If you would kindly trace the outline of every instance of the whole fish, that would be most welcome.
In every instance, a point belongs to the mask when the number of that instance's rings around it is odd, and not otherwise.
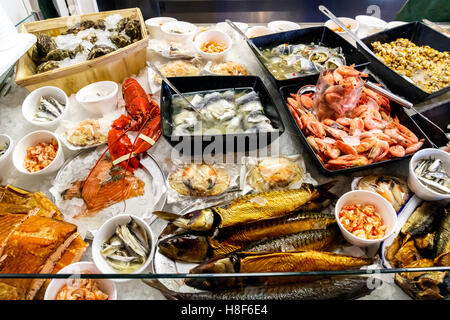
[[[222,229],[215,235],[210,237],[196,234],[181,234],[168,237],[160,240],[158,244],[159,249],[162,254],[174,260],[189,262],[202,262],[207,258],[223,256],[232,252],[240,250],[264,239],[269,239],[264,245],[270,247],[275,246],[275,243],[281,240],[279,237],[291,234],[296,234],[302,231],[318,229],[325,229],[330,225],[336,223],[334,215],[326,214],[305,212],[292,215],[286,217],[262,221],[242,226],[230,228]],[[319,233],[314,236],[307,234],[301,234],[283,239],[287,246],[293,247],[297,246],[297,249],[306,249],[305,245],[311,245],[315,244],[318,250],[322,239],[326,244],[328,239],[335,239],[335,234],[328,230],[327,232]],[[271,246],[270,242],[274,242]]]
[[[445,215],[441,222],[435,239],[436,245],[436,253],[435,264],[442,266],[450,266],[450,211],[448,206],[445,210]]]
[[[327,252],[315,251],[298,251],[296,252],[282,252],[272,253],[262,252],[258,253],[250,252],[241,252],[233,253],[223,258],[212,259],[190,270],[190,273],[254,273],[277,272],[293,272],[324,271],[345,270],[358,268],[373,263],[373,259],[367,258],[361,258],[336,254]],[[252,278],[242,278],[204,279],[189,278],[185,280],[186,284],[196,288],[209,290],[218,288],[231,287],[261,281],[257,278]],[[279,281],[280,279],[273,278],[272,280]]]
[[[242,250],[248,252],[292,252],[298,250],[323,250],[329,247],[333,242],[338,234],[337,226],[332,228],[321,230],[310,230],[292,234],[273,239],[264,240],[248,247]]]
[[[194,231],[205,231],[212,230],[215,226],[222,228],[250,223],[284,216],[298,209],[306,203],[319,197],[321,193],[326,191],[335,184],[332,182],[316,187],[309,184],[303,184],[301,188],[252,194],[240,197],[230,202],[204,209],[191,212],[185,216],[181,216],[171,213],[157,211],[152,213],[163,219],[170,221],[175,225],[182,228]]]
[[[341,299],[356,299],[369,294],[374,289],[369,289],[367,282],[367,277],[336,277],[325,279],[321,279],[313,282],[274,286],[256,286],[229,290],[211,291],[206,291],[194,293],[183,293],[170,290],[157,280],[143,280],[144,283],[158,290],[168,299],[191,300],[318,300]]]
[[[404,234],[409,234],[413,237],[419,236],[431,232],[442,213],[442,209],[431,202],[423,202],[411,215],[406,222],[400,231]]]

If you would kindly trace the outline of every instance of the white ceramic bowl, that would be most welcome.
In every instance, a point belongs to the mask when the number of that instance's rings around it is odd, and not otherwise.
[[[364,15],[359,15],[355,17],[355,19],[359,24],[358,36],[362,38],[363,37],[379,32],[383,31],[386,27],[388,23],[383,20],[372,16]]]
[[[204,58],[208,60],[215,60],[213,61],[223,60],[231,49],[233,42],[229,35],[226,32],[218,30],[207,30],[197,35],[194,41],[194,46],[200,55]],[[226,46],[225,50],[219,53],[207,53],[201,50],[201,46],[208,41],[215,41],[222,44]]]
[[[166,23],[174,21],[178,21],[177,20],[176,18],[168,17],[156,17],[145,20],[145,24],[149,33],[152,38],[160,38],[162,34],[161,30],[161,26]]]
[[[106,114],[115,110],[117,106],[118,102],[118,83],[111,81],[100,81],[88,85],[84,87],[77,92],[76,97],[77,102],[83,106],[85,110],[91,113],[102,115]],[[97,93],[100,92],[105,95],[98,96]]]
[[[93,262],[78,262],[69,265],[60,270],[57,274],[80,274],[87,271],[93,274],[100,274],[100,272]],[[70,279],[52,279],[49,284],[47,288],[44,296],[44,300],[55,300],[57,294],[60,290],[67,282]],[[108,300],[117,300],[117,292],[115,284],[112,280],[108,279],[94,279],[98,284],[99,289],[108,295]],[[72,277],[76,279],[76,276]]]
[[[399,21],[392,21],[388,23],[387,24],[385,28],[385,29],[389,29],[397,27],[408,23],[409,22]]]
[[[45,130],[39,130],[28,134],[19,141],[14,149],[13,154],[13,163],[16,169],[20,172],[27,175],[42,175],[57,172],[55,171],[59,170],[64,163],[64,156],[62,144],[58,137],[53,133],[49,131]],[[24,164],[24,160],[26,156],[28,147],[37,145],[38,143],[45,142],[51,142],[53,138],[57,140],[58,146],[58,150],[56,156],[52,162],[48,166],[41,170],[37,172],[30,172],[25,169]]]
[[[6,144],[10,145],[9,146],[5,153],[1,156],[0,157],[0,174],[2,174],[2,169],[3,169],[7,166],[9,162],[14,148],[14,144],[12,138],[5,134],[0,134],[0,146],[2,146],[2,147]]]
[[[102,244],[110,238],[114,234],[115,230],[118,225],[126,224],[131,221],[131,217],[145,229],[151,241],[151,251],[149,256],[144,264],[132,274],[136,274],[143,273],[144,271],[149,265],[153,258],[155,245],[153,234],[149,226],[142,218],[132,215],[123,214],[115,216],[107,220],[95,233],[92,245],[92,254],[94,263],[101,272],[105,274],[120,274],[117,271],[110,267],[100,253]],[[112,279],[116,282],[125,282],[131,279]]]
[[[346,26],[350,25],[350,31],[352,31],[356,35],[359,29],[359,22],[354,19],[350,18],[342,17],[337,18]],[[335,21],[329,20],[325,22],[325,26],[332,30],[338,28],[340,27],[334,22]],[[349,37],[345,31],[334,31],[348,41],[353,43],[353,39]]]
[[[339,227],[345,239],[349,242],[360,247],[365,247],[378,244],[388,238],[394,231],[395,226],[397,222],[397,216],[395,210],[389,202],[377,193],[371,191],[361,190],[349,191],[338,199],[335,208],[335,216]],[[387,227],[384,237],[377,239],[363,239],[355,236],[345,229],[342,225],[339,219],[339,213],[343,206],[351,204],[371,204],[375,206],[376,210],[382,218],[384,223]]]
[[[173,21],[165,23],[161,26],[161,30],[165,39],[168,41],[173,41],[177,42],[186,43],[192,40],[197,31],[197,27],[194,24],[182,21]]]
[[[250,28],[245,32],[245,33],[248,38],[252,38],[266,35],[271,34],[274,32],[266,26],[255,26]]]
[[[272,30],[275,33],[283,32],[288,31],[299,29],[300,29],[300,26],[296,23],[291,21],[279,20],[275,20],[277,21],[272,21],[268,23],[268,28]]]
[[[414,172],[415,165],[420,159],[425,158],[438,158],[442,161],[447,173],[450,172],[450,154],[442,150],[430,148],[426,148],[419,151],[414,154],[410,161],[409,166],[408,185],[411,190],[420,198],[427,201],[434,201],[446,199],[450,199],[450,194],[445,194],[439,193],[430,189],[418,179]]]
[[[57,87],[50,86],[46,86],[37,89],[30,93],[25,99],[22,105],[22,111],[23,115],[28,122],[34,125],[49,129],[55,128],[62,118],[63,120],[67,113],[69,106],[69,101],[68,97],[64,91]],[[42,96],[52,96],[61,103],[65,105],[63,112],[59,117],[54,120],[46,122],[40,122],[33,119],[36,113],[37,109],[39,105],[39,101]]]
[[[240,37],[240,35],[231,27],[225,22],[221,22],[216,24],[216,27],[221,30],[226,32],[229,36],[235,39],[239,39]],[[248,29],[248,25],[247,23],[239,22],[233,22],[244,34]]]

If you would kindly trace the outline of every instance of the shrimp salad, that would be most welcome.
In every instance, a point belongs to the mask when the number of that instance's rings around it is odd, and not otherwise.
[[[355,236],[364,239],[378,239],[384,237],[387,226],[384,225],[382,217],[378,214],[374,205],[368,204],[351,204],[343,207],[339,214],[339,221],[345,229]]]

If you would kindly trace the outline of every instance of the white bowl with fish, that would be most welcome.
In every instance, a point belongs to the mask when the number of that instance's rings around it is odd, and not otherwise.
[[[77,102],[82,105],[85,110],[91,113],[102,115],[112,112],[116,109],[118,102],[118,93],[119,87],[117,83],[112,81],[100,81],[88,85],[83,88],[77,92],[76,97]]]
[[[63,296],[67,301],[70,297],[66,295],[58,297],[58,295],[64,286],[76,286],[78,287],[83,284],[89,284],[85,282],[94,282],[98,289],[103,293],[107,295],[107,300],[117,300],[117,291],[115,283],[110,279],[91,279],[94,281],[82,280],[74,275],[87,273],[94,274],[100,274],[100,272],[93,262],[77,262],[69,265],[60,270],[57,274],[73,274],[69,279],[53,279],[48,286],[44,296],[44,300],[62,300]],[[69,293],[75,293],[71,289]],[[77,299],[81,299],[79,295]]]
[[[448,152],[438,149],[428,148],[419,151],[414,154],[410,161],[409,166],[408,186],[418,197],[424,200],[429,201],[447,200],[450,199],[450,179],[449,175],[450,171],[450,155]]]
[[[10,160],[12,154],[13,146],[13,141],[11,137],[5,134],[0,134],[0,172],[7,166]]]
[[[64,118],[67,113],[69,106],[69,98],[63,90],[57,87],[51,86],[46,86],[37,89],[30,93],[25,99],[22,105],[22,111],[23,115],[28,122],[34,125],[48,129],[53,128]]]
[[[164,38],[168,41],[180,42],[185,43],[192,40],[198,29],[194,24],[188,22],[180,21],[174,21],[165,23],[161,26],[161,30]]]
[[[302,28],[296,23],[291,21],[281,20],[275,20],[277,21],[272,21],[267,24],[269,25],[267,25],[269,29],[276,33],[294,30]]]
[[[176,18],[168,17],[155,17],[145,20],[145,24],[149,33],[152,38],[156,38],[161,37],[162,33],[161,32],[161,28],[163,24],[170,22],[177,21],[177,19]]]
[[[142,219],[136,216],[123,214],[111,218],[104,223],[96,232],[92,244],[92,252],[94,263],[101,272],[107,274],[139,274],[145,271],[153,258],[154,250],[154,239],[152,231],[147,223]],[[116,282],[125,282],[132,279],[123,278],[112,280]]]
[[[341,36],[345,39],[350,42],[354,42],[354,40],[339,26],[332,20],[327,20],[324,25]],[[339,17],[338,19],[351,31],[356,35],[358,31],[360,26],[360,23],[354,19],[345,17]]]
[[[230,36],[226,32],[219,30],[207,30],[197,35],[194,41],[194,46],[199,54],[205,59],[209,60],[218,61],[224,59],[231,49],[233,42]]]

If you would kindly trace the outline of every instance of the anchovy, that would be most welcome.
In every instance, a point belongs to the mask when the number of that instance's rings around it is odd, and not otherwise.
[[[144,283],[158,290],[168,299],[191,300],[288,300],[318,300],[341,299],[356,299],[369,294],[374,289],[369,289],[366,277],[361,276],[359,277],[336,277],[325,279],[321,279],[307,283],[300,283],[284,285],[269,286],[265,285],[261,286],[251,286],[243,288],[228,290],[208,291],[193,293],[183,293],[170,290],[157,280],[143,280]]]

